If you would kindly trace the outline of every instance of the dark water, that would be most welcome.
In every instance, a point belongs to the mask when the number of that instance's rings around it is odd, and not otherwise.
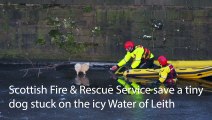
[[[89,70],[84,78],[81,74],[80,77],[76,77],[76,72],[70,68],[74,66],[64,67],[60,68],[56,70],[41,70],[42,73],[37,77],[38,70],[33,70],[29,71],[27,75],[24,76],[24,72],[19,70],[30,67],[25,65],[17,66],[7,66],[5,65],[0,67],[0,120],[54,120],[63,119],[67,120],[82,119],[109,119],[126,120],[131,119],[135,120],[146,119],[171,119],[182,120],[186,119],[195,120],[201,119],[207,120],[211,119],[212,115],[212,93],[211,95],[212,87],[212,83],[209,78],[209,80],[179,80],[177,86],[184,88],[188,86],[204,88],[204,92],[200,96],[194,95],[185,95],[187,94],[179,95],[176,94],[172,95],[169,94],[157,95],[152,94],[148,95],[139,95],[119,94],[105,95],[101,95],[93,94],[95,95],[81,94],[58,94],[36,95],[9,95],[9,86],[14,85],[15,87],[38,86],[42,85],[48,88],[49,86],[54,85],[61,87],[70,88],[73,84],[79,91],[79,87],[83,85],[89,88],[110,88],[108,87],[116,88],[116,86],[121,85],[116,81],[118,80],[113,78],[107,69],[97,67]],[[148,99],[156,101],[160,101],[164,99],[171,99],[175,104],[175,108],[153,108],[149,107],[145,108],[140,108],[137,106],[134,108],[110,108],[107,105],[102,111],[98,108],[54,108],[46,109],[48,108],[31,109],[29,108],[26,110],[10,108],[8,104],[14,99],[17,101],[33,101],[37,100],[42,101],[48,101],[51,99],[58,102],[61,101],[73,101],[78,99],[92,103],[93,100],[98,101],[117,100],[124,101],[134,101],[139,102],[144,101]],[[135,80],[137,84],[143,87],[152,86],[152,80],[146,79],[136,79],[128,78],[128,84]]]

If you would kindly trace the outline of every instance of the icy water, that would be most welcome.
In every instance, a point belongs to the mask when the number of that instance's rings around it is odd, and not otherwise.
[[[204,92],[200,96],[196,95],[185,95],[187,94],[179,95],[176,94],[172,95],[168,94],[158,95],[151,94],[149,95],[143,94],[145,95],[113,94],[99,95],[95,94],[91,95],[87,94],[57,94],[35,95],[9,95],[9,86],[13,85],[16,87],[37,86],[41,86],[48,87],[52,85],[56,85],[60,87],[68,88],[73,85],[76,86],[76,89],[83,85],[87,88],[116,88],[116,86],[120,85],[114,77],[112,77],[107,68],[100,68],[96,67],[90,69],[85,77],[80,76],[76,78],[76,74],[72,66],[65,66],[61,67],[56,70],[48,69],[50,70],[40,70],[41,73],[38,79],[38,70],[30,70],[26,75],[21,69],[27,68],[30,66],[20,65],[1,65],[0,68],[0,120],[64,120],[95,119],[99,120],[100,119],[129,120],[153,119],[158,120],[171,119],[182,120],[186,119],[191,120],[210,120],[212,116],[212,92],[211,94],[212,86],[212,82],[210,82],[210,78],[207,80],[179,80],[177,86],[184,88],[188,86],[204,88]],[[95,100],[96,101],[118,100],[123,101],[134,101],[139,102],[144,101],[147,99],[158,101],[165,99],[171,99],[175,104],[175,108],[153,108],[149,107],[145,108],[140,108],[136,106],[135,108],[110,108],[106,105],[102,111],[101,108],[52,108],[48,109],[46,108],[32,109],[22,110],[21,108],[17,109],[9,108],[9,103],[14,99],[20,101],[32,101],[36,100],[43,101],[48,101],[52,99],[56,101],[71,101],[80,99],[82,101],[87,101],[91,103]],[[128,83],[134,81],[141,86],[145,87],[151,85],[152,80],[146,79],[136,79],[128,78]]]

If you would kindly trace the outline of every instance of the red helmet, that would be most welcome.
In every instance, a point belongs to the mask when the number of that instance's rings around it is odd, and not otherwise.
[[[126,41],[124,45],[125,49],[133,48],[134,46],[134,42],[130,41]]]
[[[164,66],[167,65],[167,61],[166,57],[162,56],[159,56],[158,59],[158,63],[159,61],[160,65]]]

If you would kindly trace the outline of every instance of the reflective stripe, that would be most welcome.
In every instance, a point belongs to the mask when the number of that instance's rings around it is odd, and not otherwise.
[[[148,60],[151,56],[152,55],[149,49],[142,47],[144,51],[142,55],[142,58],[146,60]]]
[[[140,61],[142,59],[136,59],[133,61]]]
[[[160,77],[166,79],[166,77],[162,76]]]
[[[118,64],[119,68],[120,67],[124,65],[130,60],[131,56],[130,52],[127,52],[125,56]]]

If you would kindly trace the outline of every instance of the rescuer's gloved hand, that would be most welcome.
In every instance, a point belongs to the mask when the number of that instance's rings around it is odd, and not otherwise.
[[[120,67],[117,65],[113,66],[110,68],[111,71],[115,71]]]

